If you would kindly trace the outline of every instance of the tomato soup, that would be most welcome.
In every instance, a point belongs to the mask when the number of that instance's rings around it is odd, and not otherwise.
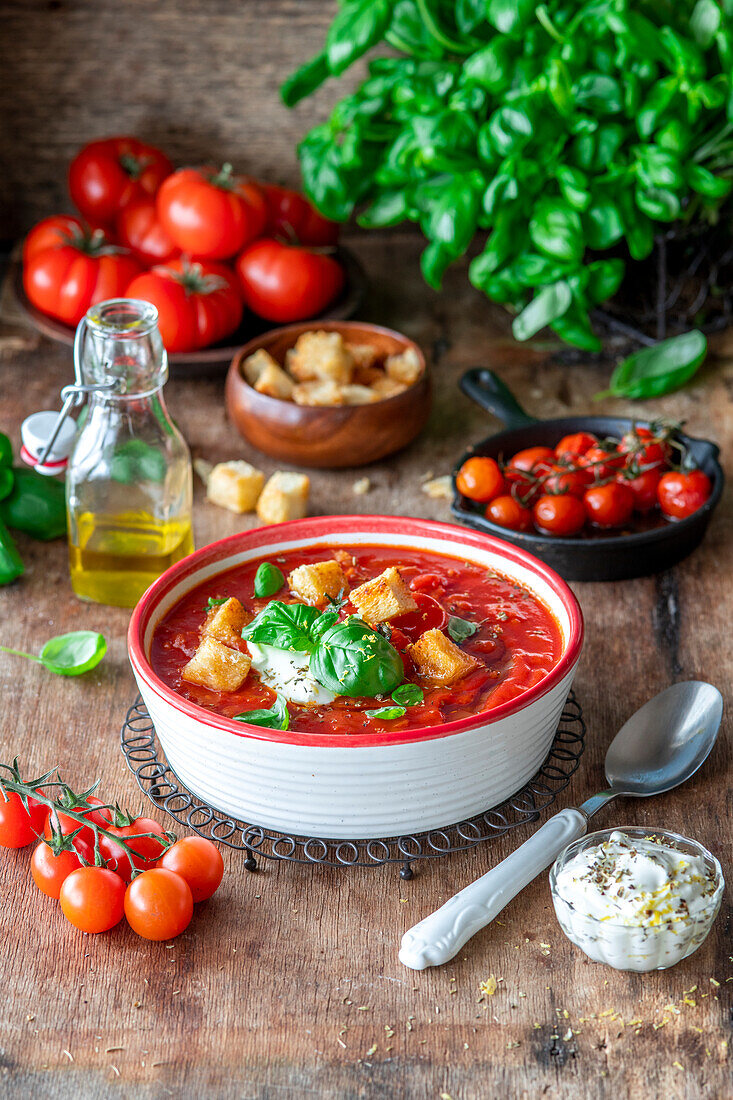
[[[222,603],[224,597],[236,597],[250,614],[257,614],[275,599],[288,604],[307,602],[294,596],[286,583],[278,594],[262,599],[254,595],[255,574],[265,560],[287,576],[297,567],[338,558],[347,582],[338,600],[324,601],[319,610],[337,611],[340,621],[357,614],[358,609],[349,603],[348,593],[395,566],[418,607],[375,627],[400,655],[404,665],[404,682],[421,685],[417,702],[395,707],[387,694],[368,697],[338,696],[331,702],[311,704],[286,703],[290,730],[300,733],[334,734],[403,732],[471,717],[513,700],[540,682],[561,659],[563,644],[560,628],[551,612],[534,594],[517,582],[483,566],[457,558],[408,548],[360,545],[339,550],[326,546],[315,546],[258,559],[225,571],[197,586],[166,614],[154,632],[150,659],[153,670],[167,686],[187,700],[229,718],[273,707],[280,698],[253,668],[235,691],[215,691],[182,678],[182,671],[197,651],[208,606]],[[428,630],[439,630],[468,657],[469,670],[454,683],[443,684],[422,678],[410,654],[411,647]],[[246,654],[247,641],[234,643]]]

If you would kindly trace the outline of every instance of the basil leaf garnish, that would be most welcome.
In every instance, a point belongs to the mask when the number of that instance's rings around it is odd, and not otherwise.
[[[447,630],[450,637],[456,644],[460,644],[475,634],[480,628],[480,624],[469,621],[456,616],[450,616],[448,621]]]
[[[254,593],[256,597],[261,598],[272,596],[282,588],[285,583],[285,577],[281,570],[277,567],[268,562],[262,562],[258,568],[254,580]]]
[[[367,717],[379,719],[385,721],[395,720],[404,716],[406,712],[405,706],[388,706],[377,709],[367,710],[364,712]]]
[[[317,643],[325,632],[338,622],[339,615],[337,610],[322,613],[314,622],[310,630],[310,635],[312,640]]]
[[[229,597],[226,596],[222,597],[209,597],[206,606],[206,610],[210,610],[223,605],[228,601]]]
[[[424,691],[415,683],[408,682],[401,685],[394,690],[391,695],[391,699],[397,704],[404,706],[412,706],[423,702],[424,698]]]
[[[355,697],[388,694],[396,688],[404,676],[404,668],[400,655],[392,645],[360,619],[352,616],[342,622],[336,623],[322,634],[315,650],[311,655],[310,672],[321,684],[337,694]]]
[[[242,631],[242,637],[247,640],[287,650],[309,652],[314,649],[315,643],[310,634],[311,628],[320,615],[319,611],[315,608],[301,604],[288,604],[278,601],[271,601]]]
[[[283,695],[278,694],[272,707],[268,709],[255,709],[235,715],[233,720],[273,729],[285,730],[289,728],[290,717],[286,701]]]

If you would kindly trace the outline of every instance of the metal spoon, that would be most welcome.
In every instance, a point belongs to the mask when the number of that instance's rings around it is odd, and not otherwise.
[[[618,796],[646,797],[667,792],[689,779],[701,766],[714,746],[722,716],[723,702],[719,690],[707,682],[693,681],[676,683],[657,695],[634,713],[617,734],[608,749],[604,767],[609,788],[587,799],[579,808],[569,807],[552,817],[514,853],[405,933],[398,957],[405,966],[418,970],[448,962],[477,931],[489,924],[510,901],[572,842],[587,832],[589,818]]]

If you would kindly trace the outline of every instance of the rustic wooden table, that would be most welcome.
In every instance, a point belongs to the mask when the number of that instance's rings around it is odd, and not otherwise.
[[[546,875],[542,875],[449,965],[421,973],[406,971],[396,957],[403,930],[510,852],[533,828],[525,825],[503,839],[418,869],[413,882],[402,882],[395,868],[341,870],[267,865],[254,875],[244,871],[242,854],[225,852],[226,877],[217,897],[199,908],[187,932],[169,945],[144,942],[123,925],[103,936],[84,937],[30,883],[27,851],[5,852],[0,861],[0,915],[4,996],[0,1019],[0,1092],[16,1097],[205,1096],[249,1098],[504,1098],[509,1097],[730,1096],[731,965],[730,890],[710,938],[695,955],[670,971],[638,976],[593,965],[565,939],[554,918]],[[313,473],[312,512],[369,511],[449,519],[448,504],[420,493],[423,475],[446,473],[465,445],[499,427],[459,394],[455,384],[462,370],[477,363],[496,366],[532,412],[547,416],[589,411],[608,369],[548,363],[542,350],[527,351],[510,343],[505,317],[469,288],[463,271],[452,272],[440,297],[419,280],[414,237],[360,238],[357,247],[374,282],[363,316],[393,324],[418,339],[432,360],[436,399],[428,430],[408,451],[363,472]],[[623,583],[574,585],[585,612],[588,635],[575,686],[589,726],[587,752],[559,806],[577,803],[602,784],[607,742],[635,708],[675,679],[708,678],[730,696],[731,497],[716,514],[704,545],[682,565],[663,575]],[[141,801],[119,749],[119,729],[135,690],[125,651],[126,611],[77,603],[69,587],[64,545],[20,541],[28,575],[0,595],[3,641],[33,651],[50,635],[82,626],[102,630],[110,640],[109,655],[99,669],[81,680],[55,679],[33,665],[0,654],[0,754],[35,774],[57,763],[70,783],[81,788],[100,775],[105,794],[136,805]],[[681,790],[652,802],[617,804],[598,822],[667,826],[696,837],[715,851],[731,876],[730,719],[703,770]],[[18,327],[6,305],[0,342],[0,426],[17,444],[20,420],[34,409],[56,406],[58,389],[71,378],[70,354]],[[239,456],[259,462],[225,419],[221,380],[174,381],[167,388],[169,405],[196,455],[214,461]],[[643,413],[684,417],[691,432],[713,437],[732,455],[731,360],[720,356],[683,392],[643,406]],[[206,503],[198,485],[195,521],[198,546],[254,524],[253,517],[236,517]],[[351,484],[366,473],[372,491],[355,497]],[[630,406],[608,401],[602,408],[625,415]],[[492,975],[498,984],[493,996],[480,991]]]

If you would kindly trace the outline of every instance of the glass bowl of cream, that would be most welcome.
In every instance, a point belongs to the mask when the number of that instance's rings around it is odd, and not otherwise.
[[[596,831],[567,846],[550,871],[550,884],[556,915],[566,936],[592,959],[620,970],[641,972],[669,968],[694,952],[706,939],[721,905],[724,883],[719,861],[699,843],[663,829],[631,828]]]

